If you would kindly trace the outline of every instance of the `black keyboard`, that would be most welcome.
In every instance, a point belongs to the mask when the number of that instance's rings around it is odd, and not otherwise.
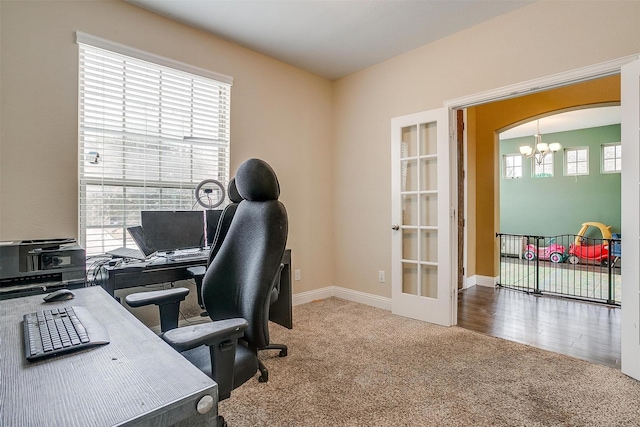
[[[31,361],[77,350],[109,343],[109,337],[106,330],[85,307],[70,306],[66,307],[47,309],[32,313],[25,314],[23,318],[23,324],[26,358]]]

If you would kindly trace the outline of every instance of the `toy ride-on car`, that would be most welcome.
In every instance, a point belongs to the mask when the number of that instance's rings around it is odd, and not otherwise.
[[[586,262],[590,261],[600,263],[608,262],[609,256],[609,241],[612,237],[610,226],[597,222],[585,222],[575,238],[574,243],[570,243],[567,261],[572,264],[577,264],[582,261]],[[599,231],[601,238],[587,238],[586,236],[590,231]]]
[[[522,257],[528,261],[532,261],[536,259],[536,257],[541,260],[548,260],[554,263],[560,263],[564,261],[566,257],[566,251],[564,246],[555,243],[555,238],[550,238],[548,246],[538,248],[536,253],[536,245],[532,244],[526,245]]]

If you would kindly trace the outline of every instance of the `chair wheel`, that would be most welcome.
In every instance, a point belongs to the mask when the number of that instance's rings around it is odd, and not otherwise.
[[[279,357],[286,357],[288,353],[287,350],[288,349],[282,349],[279,353]]]
[[[258,379],[260,381],[258,382],[264,383],[268,382],[268,373],[265,372],[261,374]]]

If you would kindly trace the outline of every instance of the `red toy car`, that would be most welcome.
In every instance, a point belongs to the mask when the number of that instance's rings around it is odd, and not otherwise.
[[[574,243],[570,244],[569,249],[568,262],[572,264],[577,264],[581,261],[594,261],[600,263],[608,261],[609,257],[609,248],[608,239],[612,238],[610,227],[598,222],[587,222],[582,224],[582,227],[576,236]],[[593,244],[589,244],[589,239],[585,237],[590,228],[600,231],[601,239],[592,239],[598,243]]]
[[[539,247],[536,254],[536,247],[533,243],[526,246],[522,256],[526,261],[532,261],[536,259],[536,257],[542,260],[549,260],[554,263],[560,263],[564,261],[566,256],[566,251],[564,246],[555,243],[555,239],[553,238],[549,240],[549,245],[545,247]]]

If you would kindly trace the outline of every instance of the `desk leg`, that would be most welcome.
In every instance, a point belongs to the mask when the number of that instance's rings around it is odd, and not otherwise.
[[[291,330],[293,326],[292,319],[292,293],[291,270],[291,250],[286,250],[282,261],[284,265],[281,275],[280,282],[280,293],[277,300],[270,306],[270,312],[269,319],[274,322],[279,324]]]
[[[203,276],[194,276],[194,280],[196,285],[197,295],[197,301],[200,308],[204,309],[204,306],[202,298],[202,290]]]
[[[95,273],[96,275],[95,282],[99,284],[110,296],[115,298],[115,274],[110,274],[108,270],[103,266],[98,269],[99,270]]]

